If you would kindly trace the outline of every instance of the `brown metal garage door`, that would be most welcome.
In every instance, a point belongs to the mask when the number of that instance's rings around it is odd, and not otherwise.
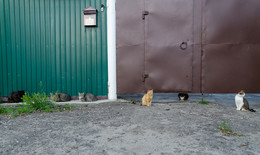
[[[153,89],[157,92],[190,91],[192,90],[192,66],[193,18],[193,1],[187,0],[166,0],[162,1],[154,0],[121,0],[117,2],[117,7],[121,6],[117,10],[117,23],[118,27],[117,36],[118,40],[117,41],[117,70],[118,88],[119,92],[124,93],[130,92],[133,93],[138,93],[143,92],[148,89]],[[129,13],[129,8],[131,8],[131,13]]]
[[[234,93],[244,89],[248,93],[260,93],[260,4],[260,0],[152,0],[117,0],[117,86],[119,94],[134,93],[140,93],[152,88],[157,92],[181,92],[204,93]]]
[[[192,34],[193,26],[192,28],[193,16],[193,1],[189,0],[165,0],[161,1],[157,0],[145,0],[145,13],[147,14],[144,19],[145,23],[145,73],[147,78],[145,80],[145,89],[154,89],[156,92],[191,91],[192,87]]]
[[[202,47],[203,51],[202,64],[202,74],[203,80],[202,91],[209,93],[232,93],[240,91],[241,89],[247,92],[258,93],[260,92],[260,22],[260,0],[207,0],[203,6],[203,15],[204,17],[202,26],[204,31],[202,39]]]

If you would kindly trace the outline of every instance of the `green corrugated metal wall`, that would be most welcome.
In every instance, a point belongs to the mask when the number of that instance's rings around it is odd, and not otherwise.
[[[0,53],[0,96],[8,96],[11,91],[22,90],[29,92],[45,91],[46,93],[59,91],[67,93],[74,96],[78,96],[78,92],[89,92],[101,96],[107,96],[107,53],[106,8],[103,13],[100,10],[102,4],[106,5],[106,0],[0,0]],[[97,27],[85,28],[82,23],[83,14],[82,10],[88,6],[91,6],[98,9],[98,18]]]

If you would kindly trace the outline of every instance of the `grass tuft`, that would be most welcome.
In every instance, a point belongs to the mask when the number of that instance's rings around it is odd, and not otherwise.
[[[15,117],[35,112],[47,112],[66,111],[71,110],[76,107],[74,106],[68,105],[62,106],[54,105],[48,98],[45,93],[35,93],[31,96],[27,93],[22,97],[24,104],[14,107],[7,108],[3,107],[0,107],[0,115],[8,115],[11,117]]]
[[[201,101],[200,100],[199,104],[209,104],[211,102],[207,101],[203,101],[205,100]]]
[[[233,132],[232,128],[229,126],[231,125],[227,126],[226,124],[226,120],[223,120],[223,122],[220,126],[219,128],[224,135],[225,136],[231,136],[229,135],[238,136],[243,136],[245,135]]]

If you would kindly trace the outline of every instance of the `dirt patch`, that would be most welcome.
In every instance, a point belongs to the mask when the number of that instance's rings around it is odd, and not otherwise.
[[[136,104],[126,103],[107,103],[77,106],[74,110],[66,112],[44,113],[37,113],[15,118],[8,118],[5,116],[0,116],[0,130],[1,134],[0,143],[0,154],[6,155],[13,154],[114,154],[213,154],[260,154],[260,118],[259,113],[260,109],[256,109],[257,113],[236,111],[235,108],[225,107],[219,104],[214,104],[202,105],[195,102],[184,102],[186,103],[158,104],[154,103],[152,107],[142,107]],[[234,132],[243,134],[246,136],[223,136],[219,128],[223,120],[227,120],[226,124],[231,126]]]

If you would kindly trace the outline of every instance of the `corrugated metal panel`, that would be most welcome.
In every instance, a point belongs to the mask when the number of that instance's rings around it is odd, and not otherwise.
[[[0,0],[0,53],[0,96],[7,96],[11,91],[24,90],[31,92],[43,91],[48,93],[57,91],[67,93],[71,95],[76,96],[78,92],[89,92],[101,96],[107,96],[107,55],[106,10],[103,12],[100,11],[101,4],[106,5],[106,0]],[[91,6],[98,9],[98,15],[97,27],[91,27],[85,28],[82,23],[82,10],[88,6]]]

